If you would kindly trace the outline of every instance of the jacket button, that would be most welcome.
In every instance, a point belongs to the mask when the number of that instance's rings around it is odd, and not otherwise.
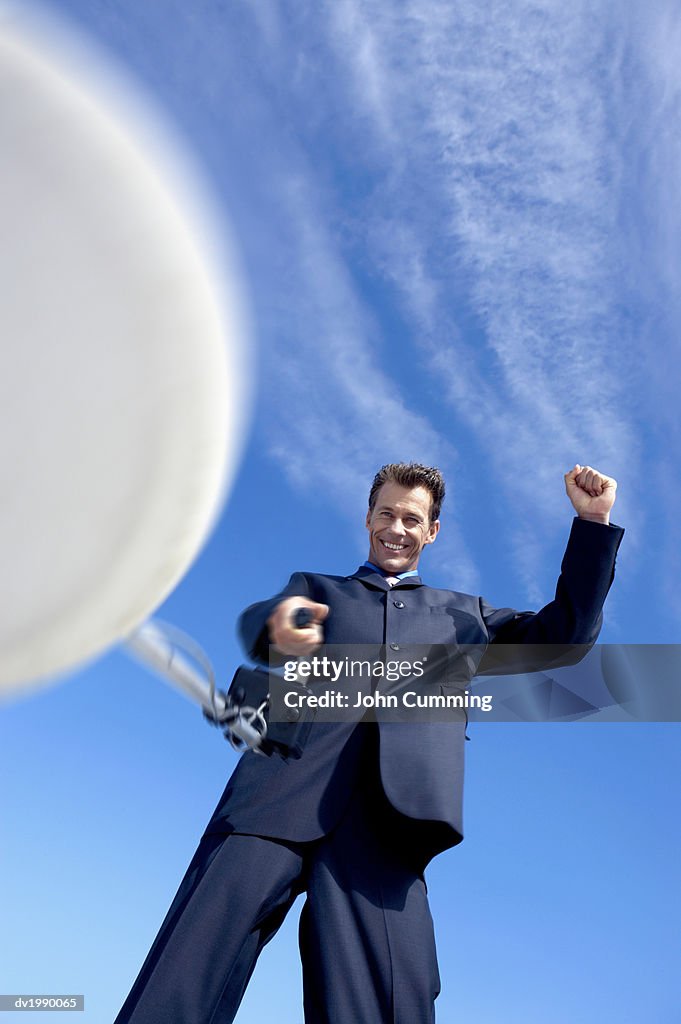
[[[399,644],[393,642],[389,645],[392,650],[397,651],[400,649]]]
[[[287,708],[285,712],[285,717],[286,721],[291,722],[295,722],[299,720],[300,716],[300,710],[296,708]]]
[[[404,602],[397,600],[396,599],[393,603],[396,608],[401,609],[405,607]]]

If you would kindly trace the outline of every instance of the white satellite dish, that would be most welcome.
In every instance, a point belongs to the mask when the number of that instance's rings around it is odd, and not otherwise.
[[[237,461],[245,418],[244,340],[235,281],[220,271],[195,215],[197,196],[183,178],[183,192],[165,171],[178,166],[177,150],[149,150],[149,138],[159,138],[151,122],[120,115],[44,35],[0,25],[0,282],[0,462],[2,477],[0,512],[0,695],[68,670],[130,634],[160,604],[190,566],[215,519]]]

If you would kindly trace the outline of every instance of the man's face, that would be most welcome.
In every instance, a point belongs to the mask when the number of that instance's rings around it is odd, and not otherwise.
[[[421,551],[425,545],[433,542],[439,530],[439,521],[430,522],[431,500],[430,492],[422,486],[411,488],[387,481],[378,491],[374,508],[367,513],[366,524],[370,538],[369,561],[393,575],[416,569]]]

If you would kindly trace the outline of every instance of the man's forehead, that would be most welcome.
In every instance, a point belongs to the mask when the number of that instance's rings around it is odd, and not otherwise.
[[[395,510],[410,510],[428,514],[431,507],[431,496],[427,488],[420,486],[410,488],[387,481],[379,490],[376,500],[376,508]]]

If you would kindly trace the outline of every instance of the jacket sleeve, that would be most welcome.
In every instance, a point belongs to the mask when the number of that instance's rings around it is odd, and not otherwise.
[[[622,527],[595,523],[575,517],[562,563],[554,599],[538,612],[520,612],[509,608],[495,609],[480,599],[481,614],[489,637],[489,645],[478,669],[478,674],[526,671],[578,662],[595,643],[602,625],[602,608],[614,577],[616,555],[624,533]],[[525,651],[515,645],[535,645],[535,652]]]
[[[265,665],[269,665],[269,638],[267,624],[267,620],[279,603],[287,597],[297,596],[310,597],[310,588],[304,573],[296,572],[290,578],[285,588],[277,595],[269,599],[251,605],[240,616],[237,629],[242,646],[246,653],[252,660]]]

